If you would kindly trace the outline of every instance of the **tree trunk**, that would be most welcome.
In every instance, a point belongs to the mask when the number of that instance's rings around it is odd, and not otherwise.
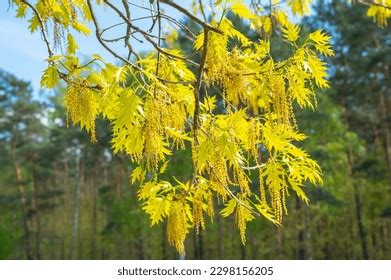
[[[162,250],[162,258],[163,260],[167,260],[168,259],[167,252],[167,245],[166,240],[167,236],[166,231],[167,224],[165,220],[164,221],[161,228],[162,228],[162,238],[161,242]]]
[[[62,217],[62,222],[63,224],[61,225],[63,234],[62,237],[63,243],[62,248],[63,252],[61,254],[61,259],[65,259],[68,257],[67,246],[66,246],[68,238],[68,228],[70,220],[69,219],[70,206],[69,205],[70,201],[69,184],[69,177],[70,175],[67,154],[65,157],[63,173],[62,172],[63,184],[63,193],[64,193],[62,202],[63,206]]]
[[[240,249],[241,259],[244,260],[246,259],[246,247],[245,245],[241,243],[241,240],[240,243]]]
[[[18,195],[21,212],[22,216],[22,220],[24,235],[23,237],[24,241],[24,246],[27,260],[34,259],[31,251],[30,238],[30,231],[28,223],[28,216],[27,201],[25,193],[24,183],[23,183],[21,166],[20,166],[16,157],[16,143],[13,137],[11,141],[11,158],[18,190]],[[15,131],[15,128],[12,129]]]
[[[299,221],[297,225],[298,229],[297,234],[297,239],[296,254],[296,258],[300,260],[304,260],[306,257],[305,248],[305,244],[304,239],[305,239],[304,235],[305,235],[304,231],[304,227],[303,223],[301,207],[300,203],[300,199],[296,196],[296,214],[298,218],[299,216]]]
[[[286,259],[286,258],[283,245],[283,233],[281,228],[280,227],[276,229],[277,247],[276,246],[277,259]]]
[[[137,214],[135,227],[137,236],[135,245],[137,249],[137,258],[141,260],[145,260],[145,251],[144,246],[145,234],[143,228],[142,216],[138,215]],[[120,165],[120,170],[122,171],[120,174],[120,186],[117,186],[117,194],[122,200],[122,178],[127,177],[123,175],[126,174],[127,169],[123,166],[125,166],[122,161],[119,161]],[[138,199],[135,191],[132,191],[132,197],[133,205],[132,210],[137,210],[137,203]]]
[[[204,259],[204,255],[203,244],[202,232],[199,232],[198,237],[198,241],[199,245],[198,246],[199,250],[199,254],[200,260],[203,260]]]
[[[362,258],[366,260],[369,258],[368,253],[368,248],[366,238],[366,234],[362,214],[362,204],[359,192],[358,184],[356,178],[354,168],[355,166],[353,153],[350,146],[347,151],[348,167],[347,165],[348,170],[347,171],[352,182],[354,202],[355,212],[355,216],[357,220],[358,230],[361,248]],[[341,105],[343,110],[342,113],[342,117],[348,129],[350,127],[349,121],[347,115],[347,108],[346,101],[342,99]]]
[[[99,186],[97,186],[98,182],[100,181],[95,178],[98,176],[97,171],[98,167],[97,160],[95,160],[95,162],[92,174],[93,174],[92,182],[92,231],[91,246],[92,250],[91,255],[92,253],[92,259],[97,259],[97,230],[98,210],[97,212],[98,204],[98,198]]]
[[[304,216],[305,228],[304,233],[305,231],[305,238],[304,236],[305,242],[305,247],[306,255],[306,259],[309,260],[313,259],[312,240],[312,233],[311,220],[312,222],[311,213],[311,209],[308,207],[304,207]]]
[[[193,239],[194,255],[194,259],[197,259],[202,260],[204,257],[203,247],[202,240],[202,233],[201,231],[197,233],[197,232],[194,228],[193,233]]]
[[[355,202],[356,214],[358,223],[360,240],[363,258],[363,259],[367,260],[369,259],[368,252],[368,248],[366,238],[366,232],[363,224],[362,211],[362,206],[358,188],[357,184],[354,184],[354,194]]]
[[[389,118],[390,118],[387,107],[388,101],[386,98],[385,93],[383,89],[380,89],[379,98],[379,109],[381,126],[384,134],[385,142],[385,146],[386,156],[388,171],[388,179],[389,189],[391,193],[391,135],[389,123]]]
[[[389,249],[390,247],[390,240],[387,227],[387,223],[385,219],[382,219],[382,227],[381,234],[382,242],[383,259],[388,259],[391,257]],[[388,256],[387,254],[388,252]]]
[[[217,237],[216,235],[217,240],[216,245],[217,243],[217,258],[219,259],[223,259],[224,251],[223,253],[222,239],[223,234],[222,233],[222,226],[223,226],[221,217],[219,216],[221,215],[216,215]]]
[[[72,222],[71,242],[70,249],[70,259],[74,259],[75,257],[75,252],[76,242],[78,241],[79,229],[79,220],[80,210],[81,188],[81,183],[82,179],[83,179],[81,174],[83,174],[82,169],[83,164],[81,164],[81,150],[77,148],[76,153],[76,168],[75,166],[76,172],[76,184],[75,197],[73,213]]]
[[[354,169],[354,165],[353,156],[351,151],[349,148],[348,155],[348,161],[349,167],[348,165],[349,170],[348,171],[350,175],[350,178],[352,178],[353,192],[354,199],[355,205],[355,210],[358,228],[360,242],[362,254],[362,258],[366,260],[370,259],[369,258],[368,253],[368,248],[366,238],[366,233],[365,228],[363,223],[362,212],[362,204],[361,200],[357,183],[354,179],[355,178]]]
[[[197,260],[198,259],[199,259],[198,253],[198,249],[197,234],[196,229],[193,229],[193,241],[192,239],[193,243],[193,259]]]
[[[36,174],[36,169],[35,164],[33,161],[32,168],[32,187],[33,191],[32,202],[32,208],[34,215],[34,224],[35,234],[34,238],[35,244],[35,259],[41,259],[40,246],[40,241],[41,237],[40,236],[41,228],[40,215],[38,199],[37,181]]]
[[[380,70],[378,65],[375,66],[375,70],[376,84],[379,89],[379,112],[380,124],[384,134],[385,144],[386,157],[388,169],[388,177],[389,189],[391,192],[391,142],[390,119],[389,110],[390,98],[391,90],[384,85],[383,80],[387,81],[389,77],[389,68],[387,64],[382,64],[381,68]],[[376,34],[373,34],[373,41],[375,49],[380,49],[381,47],[379,40]],[[384,79],[380,78],[378,74],[381,71]]]

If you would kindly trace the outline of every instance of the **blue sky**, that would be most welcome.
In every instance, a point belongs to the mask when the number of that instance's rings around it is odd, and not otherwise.
[[[47,54],[40,37],[38,33],[31,35],[27,28],[27,24],[24,20],[14,18],[14,12],[11,8],[8,12],[8,1],[0,1],[0,67],[7,71],[12,73],[25,80],[32,81],[35,90],[38,88],[41,73],[45,66],[44,60]]]
[[[0,67],[22,79],[27,81],[31,81],[34,89],[34,96],[38,97],[39,87],[39,83],[42,72],[46,67],[47,50],[38,31],[31,35],[28,29],[28,22],[24,19],[15,18],[15,12],[13,8],[8,9],[8,1],[0,0]],[[79,55],[90,55],[94,53],[98,53],[110,61],[114,61],[99,44],[94,36],[84,37],[86,36],[76,36],[80,49]],[[101,19],[101,27],[116,23],[120,20],[105,10],[96,11]],[[133,17],[139,17],[146,14],[140,10],[134,9]],[[145,49],[145,44],[135,42],[134,47],[139,50]],[[145,28],[148,23],[139,20],[138,25]],[[184,5],[190,3],[190,0],[183,0],[181,4]],[[149,2],[149,0],[139,0],[140,4]],[[172,15],[172,10],[166,8],[166,11]],[[180,16],[177,13],[175,15]]]

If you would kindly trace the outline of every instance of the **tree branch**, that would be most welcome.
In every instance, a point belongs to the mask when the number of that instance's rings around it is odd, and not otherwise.
[[[97,39],[102,46],[116,58],[120,60],[126,64],[129,65],[135,69],[141,71],[143,71],[143,69],[132,63],[129,60],[125,59],[119,55],[115,52],[109,47],[107,45],[102,39],[101,34],[101,30],[95,14],[91,0],[87,0],[87,2],[91,15],[96,31],[95,32]]]
[[[112,9],[133,29],[143,35],[143,36],[158,52],[163,54],[169,57],[177,59],[182,60],[196,66],[200,66],[198,64],[184,57],[173,54],[170,53],[161,48],[155,41],[150,38],[151,34],[148,33],[133,25],[131,21],[120,11],[117,7],[107,0],[103,0],[103,2],[109,6]]]
[[[160,2],[172,7],[173,8],[179,11],[184,14],[191,19],[200,25],[205,29],[221,34],[225,34],[221,30],[212,26],[208,23],[201,20],[191,13],[186,9],[170,0],[160,0]]]
[[[391,6],[388,6],[384,4],[378,2],[374,0],[370,0],[364,1],[366,0],[358,0],[358,3],[368,6],[376,6],[381,7],[387,9],[391,9]]]

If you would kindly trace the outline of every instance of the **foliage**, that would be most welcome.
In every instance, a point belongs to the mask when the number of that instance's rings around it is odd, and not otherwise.
[[[317,110],[296,110],[297,122],[301,132],[309,136],[297,145],[312,155],[322,168],[323,188],[313,188],[306,184],[303,189],[310,201],[308,208],[298,198],[285,200],[290,214],[284,217],[283,227],[276,227],[266,219],[255,219],[246,225],[246,246],[242,245],[234,228],[238,213],[236,200],[231,200],[227,206],[215,203],[212,209],[216,212],[231,213],[227,218],[215,215],[211,224],[205,216],[203,230],[190,229],[185,243],[186,259],[391,259],[390,187],[387,183],[387,142],[387,129],[381,124],[390,119],[382,115],[381,104],[390,104],[389,94],[385,95],[385,102],[381,102],[381,92],[390,88],[385,66],[390,58],[388,30],[377,28],[370,18],[365,20],[365,7],[358,5],[352,7],[339,1],[322,1],[313,7],[315,15],[306,19],[301,29],[304,37],[322,27],[334,37],[333,46],[336,55],[329,61],[331,88],[324,94],[319,94]],[[12,132],[9,125],[0,127],[2,140],[0,147],[0,183],[2,190],[0,194],[0,258],[25,259],[26,240],[24,236],[21,213],[15,207],[18,203],[18,190],[13,169],[9,142],[13,135],[23,135],[39,124],[44,126],[27,139],[18,136],[17,159],[23,169],[29,224],[33,258],[52,259],[178,259],[177,249],[167,246],[166,218],[150,229],[147,214],[138,204],[135,192],[128,190],[129,180],[128,169],[135,170],[121,154],[113,155],[110,149],[110,124],[98,118],[96,122],[97,143],[89,145],[90,138],[77,127],[66,128],[66,118],[63,106],[64,89],[57,89],[52,98],[36,101],[21,92],[32,90],[26,82],[18,82],[13,78],[12,86],[8,86],[10,79],[0,79],[0,89],[8,88],[2,100],[12,96],[12,101],[0,103],[9,113],[0,116],[1,123],[11,123],[18,119],[30,120],[19,126],[20,131]],[[179,184],[171,179],[172,173],[178,178],[191,178],[193,172],[190,163],[192,150],[187,148],[172,155],[159,176],[162,181]],[[291,46],[271,36],[272,56],[279,60],[289,56]],[[248,27],[248,23],[233,15],[227,15],[235,27],[254,41],[256,36]],[[186,53],[192,49],[192,43],[183,32],[178,34],[176,46]],[[252,174],[250,187],[253,191],[258,188],[257,174]],[[223,111],[223,101],[216,95],[216,111]],[[37,111],[26,113],[24,108],[36,103]],[[77,212],[77,189],[80,182],[80,206]],[[195,33],[198,29],[190,22],[183,22]],[[74,237],[72,233],[75,224],[81,224]],[[34,196],[40,208],[33,207]],[[75,222],[74,213],[79,213],[79,221]],[[33,191],[33,181],[37,187],[37,196]],[[367,36],[364,41],[361,35],[364,29]],[[360,219],[365,235],[360,233]],[[357,209],[356,196],[362,205]],[[349,151],[355,160],[349,162]],[[30,155],[35,150],[35,159],[25,154]],[[33,223],[39,216],[40,224]],[[209,91],[213,97],[217,91]],[[139,168],[135,175],[143,170]]]
[[[150,216],[152,225],[167,219],[167,239],[181,254],[185,253],[184,242],[191,228],[198,230],[205,227],[205,214],[213,220],[215,203],[226,204],[221,213],[224,218],[234,213],[242,242],[245,243],[246,223],[261,215],[277,224],[281,224],[283,215],[287,213],[286,199],[291,190],[308,204],[308,199],[303,187],[307,181],[318,186],[322,181],[320,167],[298,143],[306,138],[298,130],[294,111],[295,103],[301,108],[317,108],[315,89],[329,89],[326,63],[321,59],[335,55],[330,46],[330,36],[318,29],[307,36],[301,36],[301,28],[291,19],[290,14],[304,15],[309,13],[311,0],[291,0],[286,7],[274,0],[271,5],[256,0],[251,6],[242,1],[215,1],[210,20],[195,17],[173,1],[156,1],[151,16],[151,33],[135,25],[129,15],[129,4],[124,1],[123,7],[119,8],[107,0],[37,1],[33,4],[24,0],[12,0],[19,17],[29,16],[31,33],[40,30],[48,50],[48,67],[42,76],[41,85],[53,89],[62,79],[66,84],[65,102],[69,121],[86,129],[91,136],[91,141],[96,141],[96,117],[101,116],[111,123],[113,152],[126,153],[137,166],[131,174],[131,181],[140,183],[139,198],[143,203],[143,208]],[[194,38],[193,54],[184,53],[175,47],[175,36],[161,33],[161,21],[166,15],[162,9],[163,4],[173,8],[187,16],[203,29]],[[87,63],[82,64],[77,54],[78,47],[74,32],[89,36],[91,23],[101,45],[124,64],[120,67],[107,62],[98,54],[93,54]],[[191,149],[193,175],[189,177],[161,179],[172,156],[187,148]],[[95,9],[108,8],[127,26],[124,36],[112,40],[103,38],[103,33],[113,27],[102,29]],[[253,40],[235,28],[228,16],[229,11],[251,24],[251,32],[260,34],[261,40]],[[368,15],[374,18],[380,26],[386,26],[389,9],[378,5],[390,5],[389,1],[382,1],[369,7]],[[134,32],[154,47],[154,51],[144,56],[135,53],[130,43],[131,32]],[[271,35],[275,35],[289,47],[289,56],[280,60],[272,56]],[[129,55],[122,56],[107,44],[121,40],[129,48]],[[205,14],[202,6],[194,5],[195,14]],[[163,48],[161,41],[164,35],[170,39]],[[61,45],[66,45],[66,51],[55,53],[54,49],[61,50]],[[253,177],[258,177],[256,189],[252,185]],[[198,57],[199,62],[194,62],[190,57]],[[159,27],[155,35],[152,31],[155,26]],[[182,28],[192,36],[192,31]],[[55,48],[51,48],[51,37]]]

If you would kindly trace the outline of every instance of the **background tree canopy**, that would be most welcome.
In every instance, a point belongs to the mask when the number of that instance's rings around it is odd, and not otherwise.
[[[195,0],[191,11],[173,1],[159,0],[138,4],[134,1],[37,1],[11,0],[18,17],[29,18],[31,32],[40,32],[48,54],[48,67],[43,74],[41,84],[53,92],[47,100],[33,99],[30,84],[8,73],[0,71],[0,98],[1,184],[4,190],[0,195],[0,258],[58,259],[143,259],[178,258],[178,253],[194,259],[277,258],[302,259],[390,259],[391,176],[390,87],[389,74],[391,37],[387,27],[387,19],[390,15],[389,1],[356,1],[362,4],[333,1],[318,1],[310,8],[311,1],[215,1],[210,5]],[[110,64],[104,54],[79,55],[76,32],[86,35],[93,33],[96,39],[117,62]],[[102,25],[103,12],[114,16],[113,24]],[[149,45],[152,51],[140,52],[134,46],[140,42]]]

